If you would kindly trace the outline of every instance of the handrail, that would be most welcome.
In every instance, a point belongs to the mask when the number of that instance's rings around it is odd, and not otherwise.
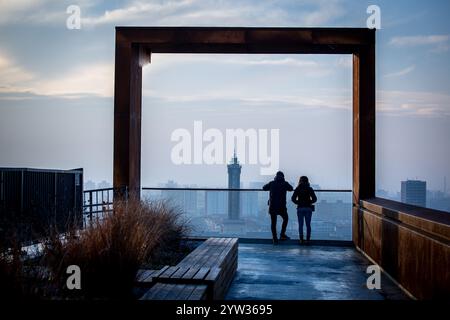
[[[108,187],[110,188],[104,188],[94,189],[90,189],[84,190],[82,191],[86,193],[91,192],[96,192],[109,191],[116,190],[112,187]]]
[[[157,190],[190,191],[251,191],[249,192],[258,191],[266,191],[262,189],[250,188],[201,188],[179,187],[142,187],[142,190]],[[314,189],[315,192],[352,192],[352,190],[350,189]]]
[[[193,188],[189,187],[142,187],[141,190],[172,190],[177,191],[175,190],[186,191],[264,191],[264,190],[256,188],[207,188],[197,187]],[[315,192],[352,192],[352,189],[314,189]],[[107,188],[93,189],[83,190],[84,193],[95,192],[109,191],[116,190],[111,187]]]
[[[94,222],[94,218],[101,220],[107,214],[113,212],[114,208],[114,199],[118,189],[112,188],[104,188],[100,189],[85,190],[83,196],[83,208],[85,227]],[[224,193],[236,191],[246,193],[257,192],[265,192],[266,197],[269,193],[259,188],[217,188],[185,187],[141,187],[143,197],[149,196],[152,197],[154,190],[157,199],[167,191],[167,197],[171,198],[171,192],[179,192],[196,192],[203,191],[207,196],[209,192],[222,192]],[[343,226],[341,221],[332,221],[335,225],[340,224],[339,234],[334,230],[330,236],[329,232],[332,232],[323,224],[320,226],[324,228],[322,231],[325,238],[346,238],[351,238],[347,235],[351,229],[351,220],[344,222]],[[348,189],[319,189],[314,191],[325,193],[330,192],[341,193],[341,197],[347,197],[351,195],[352,190]],[[219,224],[211,229],[209,228],[201,231],[203,235],[208,234],[223,233],[225,229],[218,231]],[[248,236],[254,237],[259,232],[265,232],[260,225],[256,226],[248,232],[257,232],[253,235]],[[260,212],[262,207],[259,200],[255,205],[256,210]],[[206,201],[205,208],[197,206],[196,210],[206,210]],[[326,205],[323,210],[331,210]],[[186,205],[185,199],[181,205]],[[248,198],[247,201],[257,200]],[[186,209],[188,213],[191,209]],[[258,195],[255,193],[252,195]],[[346,209],[344,207],[340,209]]]

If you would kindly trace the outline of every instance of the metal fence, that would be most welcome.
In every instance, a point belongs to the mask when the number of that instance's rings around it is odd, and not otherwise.
[[[193,236],[206,237],[226,237],[230,236],[244,238],[271,238],[270,219],[268,212],[268,204],[269,192],[254,188],[244,189],[210,188],[156,188],[149,188],[143,187],[141,194],[142,199],[168,201],[180,210],[189,221]],[[351,240],[352,224],[352,190],[318,189],[316,193],[318,198],[312,220],[312,239],[329,240]],[[289,216],[288,233],[292,237],[297,238],[299,233],[299,227],[296,210],[296,206],[290,199],[292,193],[287,194],[287,208]],[[278,231],[280,231],[281,221],[278,221]],[[240,204],[233,204],[236,200]],[[238,193],[238,198],[233,194]]]
[[[112,212],[114,199],[116,197],[119,195],[123,198],[128,198],[128,192],[127,188],[102,188],[96,189],[84,190],[83,195],[83,223],[84,227],[88,226],[95,220],[102,219],[105,214]]]
[[[79,223],[82,213],[82,199],[83,169],[64,170],[21,168],[0,168],[0,241],[9,242],[12,238],[23,243],[31,243],[54,232],[64,232],[71,226]]]
[[[233,236],[245,238],[265,238],[270,237],[270,221],[267,211],[268,192],[257,189],[200,188],[143,187],[141,193],[142,200],[159,201],[166,201],[178,208],[188,220],[192,230],[192,236],[210,237],[215,236]],[[351,240],[352,216],[351,212],[352,204],[352,190],[321,190],[315,190],[318,199],[312,221],[313,233],[313,238],[323,240]],[[89,225],[95,219],[101,219],[104,214],[112,210],[115,190],[111,188],[104,189],[86,190],[84,196],[85,225]],[[291,202],[288,194],[287,205],[290,218],[288,226],[288,231],[292,236],[296,237],[298,233],[298,225],[295,205]],[[228,210],[228,195],[232,192],[239,192],[239,219],[231,219]]]

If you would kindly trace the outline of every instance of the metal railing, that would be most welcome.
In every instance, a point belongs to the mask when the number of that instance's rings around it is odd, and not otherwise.
[[[83,213],[88,219],[92,221],[93,216],[102,213],[111,211],[114,199],[118,194],[126,199],[128,196],[128,188],[111,188],[104,188],[84,190],[83,193]]]
[[[83,193],[83,201],[84,227],[88,222],[92,223],[94,217],[96,217],[112,210],[114,190],[114,188],[103,188],[99,189],[85,190]]]
[[[270,223],[268,212],[268,205],[269,192],[258,188],[241,188],[237,189],[219,188],[173,187],[144,187],[141,192],[142,198],[152,200],[168,200],[182,211],[189,220],[194,236],[208,237],[221,236],[232,236],[242,238],[271,238]],[[316,239],[327,240],[350,240],[352,224],[352,189],[316,189],[318,200],[312,224]],[[290,218],[288,225],[288,232],[296,238],[298,234],[298,223],[296,211],[296,206],[289,200],[292,193],[288,193],[287,206]],[[238,197],[239,205],[232,204]],[[233,195],[234,191],[240,194],[237,197]],[[239,208],[234,211],[228,208]]]
[[[149,200],[167,200],[180,209],[193,226],[194,236],[235,236],[247,238],[267,238],[270,232],[267,211],[268,192],[258,188],[244,188],[240,189],[218,188],[166,187],[142,187],[141,192],[141,198]],[[313,229],[318,237],[322,240],[351,240],[351,225],[352,189],[316,189],[318,200],[313,220]],[[85,226],[89,225],[95,219],[101,219],[105,213],[111,212],[113,208],[114,196],[119,191],[112,188],[86,190],[84,194],[84,202]],[[228,211],[230,192],[240,192],[239,223],[233,224],[228,215]],[[298,232],[298,224],[295,212],[295,206],[290,200],[289,196],[287,203],[288,210],[291,218],[288,227],[288,231],[295,236]]]
[[[143,187],[142,189],[143,191],[148,190],[156,190],[179,191],[242,191],[242,192],[246,191],[253,192],[251,191],[268,192],[266,191],[265,191],[260,188],[241,188],[237,189],[229,188],[202,188],[180,187]],[[350,189],[314,189],[315,192],[340,192],[349,193],[353,191]]]

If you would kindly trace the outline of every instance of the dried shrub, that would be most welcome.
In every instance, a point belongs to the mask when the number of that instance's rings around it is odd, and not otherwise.
[[[103,218],[94,222],[84,230],[70,232],[64,237],[56,236],[52,237],[45,243],[44,250],[45,263],[50,269],[55,287],[61,290],[60,295],[66,298],[85,299],[131,299],[137,271],[142,265],[159,264],[163,253],[170,252],[174,253],[182,247],[182,239],[186,237],[188,229],[186,223],[182,218],[180,211],[164,202],[144,202],[136,200],[129,200],[125,202],[114,202],[114,211],[104,213]],[[66,270],[69,265],[76,265],[80,267],[81,273],[81,290],[68,290],[66,285],[67,275]]]

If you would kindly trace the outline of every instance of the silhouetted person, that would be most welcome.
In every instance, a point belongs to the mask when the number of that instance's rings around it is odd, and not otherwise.
[[[280,235],[280,240],[286,240],[290,239],[286,234],[286,230],[288,222],[288,215],[286,205],[286,195],[287,191],[293,191],[293,187],[289,183],[285,181],[284,174],[280,171],[278,171],[274,179],[274,180],[263,186],[263,191],[270,191],[269,206],[269,213],[271,217],[271,228],[273,240],[273,244],[278,244],[278,240],[276,228],[277,220],[277,215],[281,216],[283,220],[282,227]]]
[[[304,222],[306,222],[307,236],[307,242],[309,243],[311,236],[311,221],[313,209],[313,205],[317,200],[314,190],[310,186],[308,179],[305,175],[299,178],[299,183],[294,192],[292,196],[292,200],[297,206],[297,212],[299,227],[299,238],[301,243],[304,244],[303,229]]]

